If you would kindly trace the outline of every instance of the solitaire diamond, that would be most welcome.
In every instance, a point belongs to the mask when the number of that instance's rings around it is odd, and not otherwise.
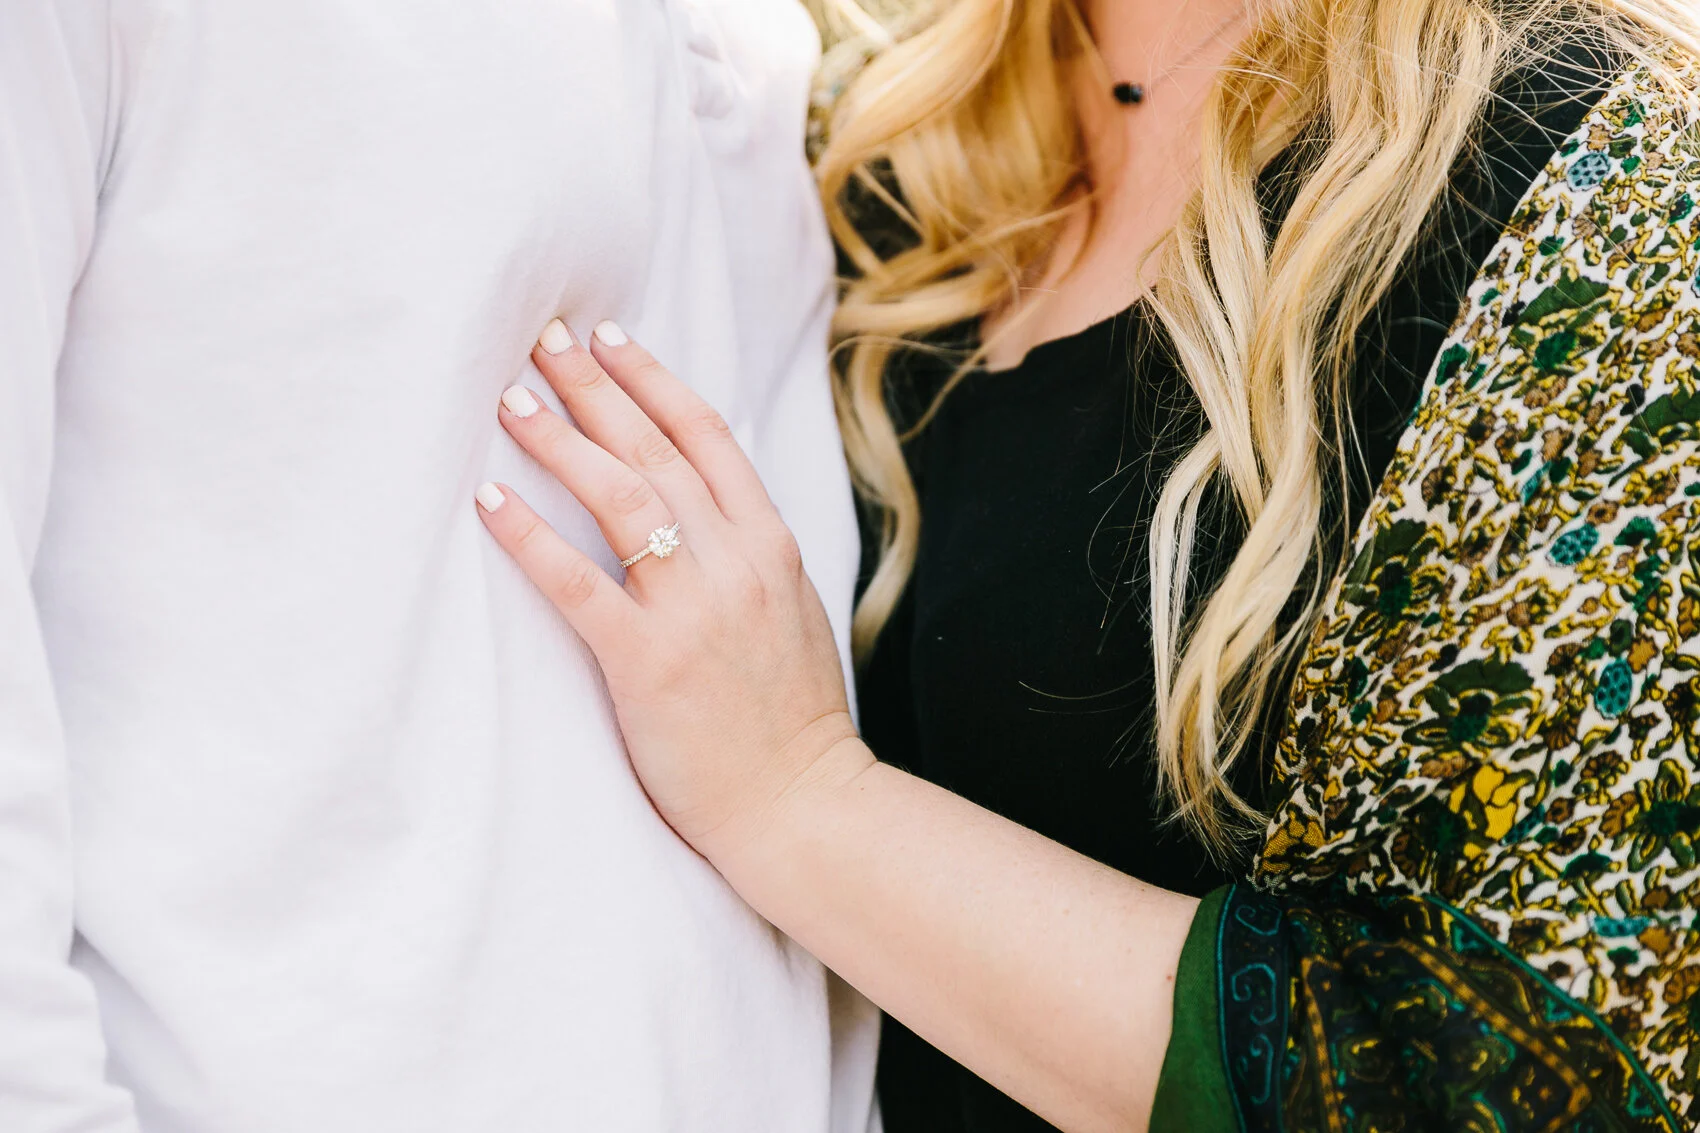
[[[667,558],[682,544],[679,537],[680,526],[677,522],[669,526],[658,529],[650,534],[647,546],[650,553],[658,558]]]
[[[669,526],[656,529],[649,534],[645,547],[632,556],[621,561],[620,567],[629,568],[644,558],[651,557],[662,559],[670,556],[681,546],[680,531],[680,523],[675,523]]]

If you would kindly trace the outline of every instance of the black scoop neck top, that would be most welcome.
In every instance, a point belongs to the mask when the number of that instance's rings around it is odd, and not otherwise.
[[[1013,369],[969,375],[907,451],[924,514],[918,559],[908,590],[858,682],[863,731],[876,754],[1112,867],[1166,888],[1199,895],[1230,880],[1233,868],[1215,862],[1178,827],[1166,825],[1156,796],[1152,739],[1155,700],[1146,560],[1150,520],[1164,477],[1203,428],[1202,412],[1152,316],[1140,305],[1073,335],[1037,346]],[[1616,69],[1608,59],[1576,47],[1551,64],[1515,75],[1499,90],[1472,152],[1381,305],[1362,328],[1353,380],[1350,426],[1362,451],[1364,472],[1335,493],[1332,518],[1355,525],[1416,404],[1420,388],[1479,268],[1554,148],[1575,129]],[[880,1063],[880,1091],[887,1133],[997,1133],[1048,1130],[1048,1125],[888,1019]],[[1233,556],[1240,534],[1231,510],[1220,500],[1201,520],[1194,594],[1205,594]],[[918,355],[891,373],[891,397],[899,419],[919,412],[948,370]],[[1279,164],[1264,181],[1274,217],[1285,186]],[[1240,786],[1258,792],[1255,769]]]

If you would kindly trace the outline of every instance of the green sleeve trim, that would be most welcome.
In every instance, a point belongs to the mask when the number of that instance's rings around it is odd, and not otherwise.
[[[1184,943],[1176,975],[1172,1030],[1157,1086],[1149,1128],[1151,1133],[1239,1133],[1239,1126],[1222,1057],[1217,970],[1218,923],[1230,889],[1225,887],[1212,891],[1201,902]]]

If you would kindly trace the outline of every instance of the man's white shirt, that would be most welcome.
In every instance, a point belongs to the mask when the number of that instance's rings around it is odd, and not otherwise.
[[[832,417],[824,356],[834,261],[800,149],[815,32],[795,0],[0,0],[0,1130],[4,1133],[422,1133],[688,1130],[865,1133],[872,1117],[874,1013],[742,903],[655,815],[631,772],[591,657],[482,530],[470,501],[480,481],[504,480],[610,569],[629,548],[607,548],[582,509],[505,438],[494,417],[500,390],[517,380],[545,389],[527,359],[537,331],[558,313],[579,331],[613,317],[719,406],[757,462],[842,633],[847,625],[856,554],[853,508]]]

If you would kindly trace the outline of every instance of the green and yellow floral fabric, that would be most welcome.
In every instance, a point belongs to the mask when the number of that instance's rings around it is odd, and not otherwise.
[[[1235,887],[1213,924],[1222,1062],[1233,1085],[1234,1123],[1245,1129],[1691,1129],[1700,1106],[1700,326],[1700,118],[1654,75],[1638,70],[1612,88],[1534,183],[1476,282],[1336,585],[1298,675],[1278,761],[1278,806],[1250,886]]]

